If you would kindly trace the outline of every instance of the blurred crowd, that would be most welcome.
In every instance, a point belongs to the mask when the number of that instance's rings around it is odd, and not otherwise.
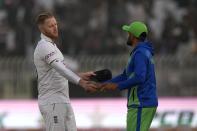
[[[62,50],[64,54],[70,55],[89,54],[119,54],[127,51],[126,44],[127,38],[127,34],[121,30],[122,24],[128,24],[135,20],[141,20],[148,24],[149,30],[149,38],[153,43],[157,54],[182,54],[183,52],[191,52],[191,54],[197,54],[197,24],[197,0],[0,0],[0,55],[7,56],[25,56],[32,52],[40,35],[35,24],[35,18],[38,13],[42,11],[50,11],[54,13],[58,20],[60,35],[58,42],[58,46]]]

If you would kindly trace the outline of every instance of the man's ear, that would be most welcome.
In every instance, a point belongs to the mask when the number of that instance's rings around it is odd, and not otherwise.
[[[44,31],[43,27],[44,26],[40,24],[39,26],[38,24],[38,28],[42,33]]]

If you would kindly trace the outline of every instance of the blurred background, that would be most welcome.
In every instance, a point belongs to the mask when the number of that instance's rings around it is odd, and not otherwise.
[[[127,62],[128,56],[132,49],[126,46],[127,34],[121,30],[122,24],[128,24],[135,20],[145,21],[149,28],[149,40],[153,43],[155,51],[155,60],[157,83],[157,87],[160,104],[158,111],[153,123],[151,130],[156,131],[190,131],[197,130],[197,57],[197,0],[0,0],[0,99],[0,131],[9,131],[7,130],[18,131],[43,130],[43,123],[37,107],[37,84],[35,67],[33,63],[33,53],[36,45],[40,38],[40,34],[35,24],[35,18],[38,13],[42,11],[49,11],[55,14],[58,21],[60,38],[57,43],[58,46],[65,56],[65,60],[71,69],[77,72],[81,72],[93,70],[93,71],[107,68],[111,70],[114,76],[121,73]],[[121,92],[117,91],[113,92],[97,93],[89,94],[82,89],[70,83],[70,95],[76,115],[77,124],[80,130],[105,131],[125,131],[126,104],[126,92]],[[105,118],[103,114],[107,109],[103,108],[103,102],[106,106],[115,107],[114,113],[120,113],[121,121],[113,124],[113,114],[109,120],[111,125],[107,127],[107,122],[100,122]],[[98,116],[92,116],[96,124],[92,124],[92,121],[85,123],[80,123],[83,121],[88,121],[86,117],[78,118],[85,112],[79,112],[80,108],[85,111],[89,109],[95,114],[102,113]],[[31,116],[36,118],[31,120],[33,124],[28,124],[28,120]],[[87,117],[92,113],[86,112]],[[17,116],[18,112],[22,115]],[[119,100],[119,106],[116,105]],[[36,113],[34,116],[30,115]],[[26,111],[21,109],[27,109]]]

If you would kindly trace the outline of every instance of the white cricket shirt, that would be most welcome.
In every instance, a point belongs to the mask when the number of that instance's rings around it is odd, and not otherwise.
[[[57,48],[55,43],[49,38],[43,34],[41,34],[41,39],[38,43],[35,50],[34,55],[34,63],[36,67],[38,76],[38,103],[41,105],[43,105],[55,103],[70,103],[69,95],[68,80],[57,72],[55,69],[50,66],[50,63],[54,61],[55,60],[59,60],[63,62],[64,60],[64,58],[62,54],[58,48]]]

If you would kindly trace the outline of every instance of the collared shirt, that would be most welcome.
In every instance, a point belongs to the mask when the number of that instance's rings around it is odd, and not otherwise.
[[[49,65],[55,60],[64,61],[64,57],[59,49],[57,48],[55,43],[48,37],[43,34],[41,34],[41,39],[38,43],[35,49],[34,54],[34,63],[36,67],[38,75],[38,101],[40,105],[50,104],[55,103],[70,103],[69,94],[68,84],[68,80],[62,76],[54,69]]]

